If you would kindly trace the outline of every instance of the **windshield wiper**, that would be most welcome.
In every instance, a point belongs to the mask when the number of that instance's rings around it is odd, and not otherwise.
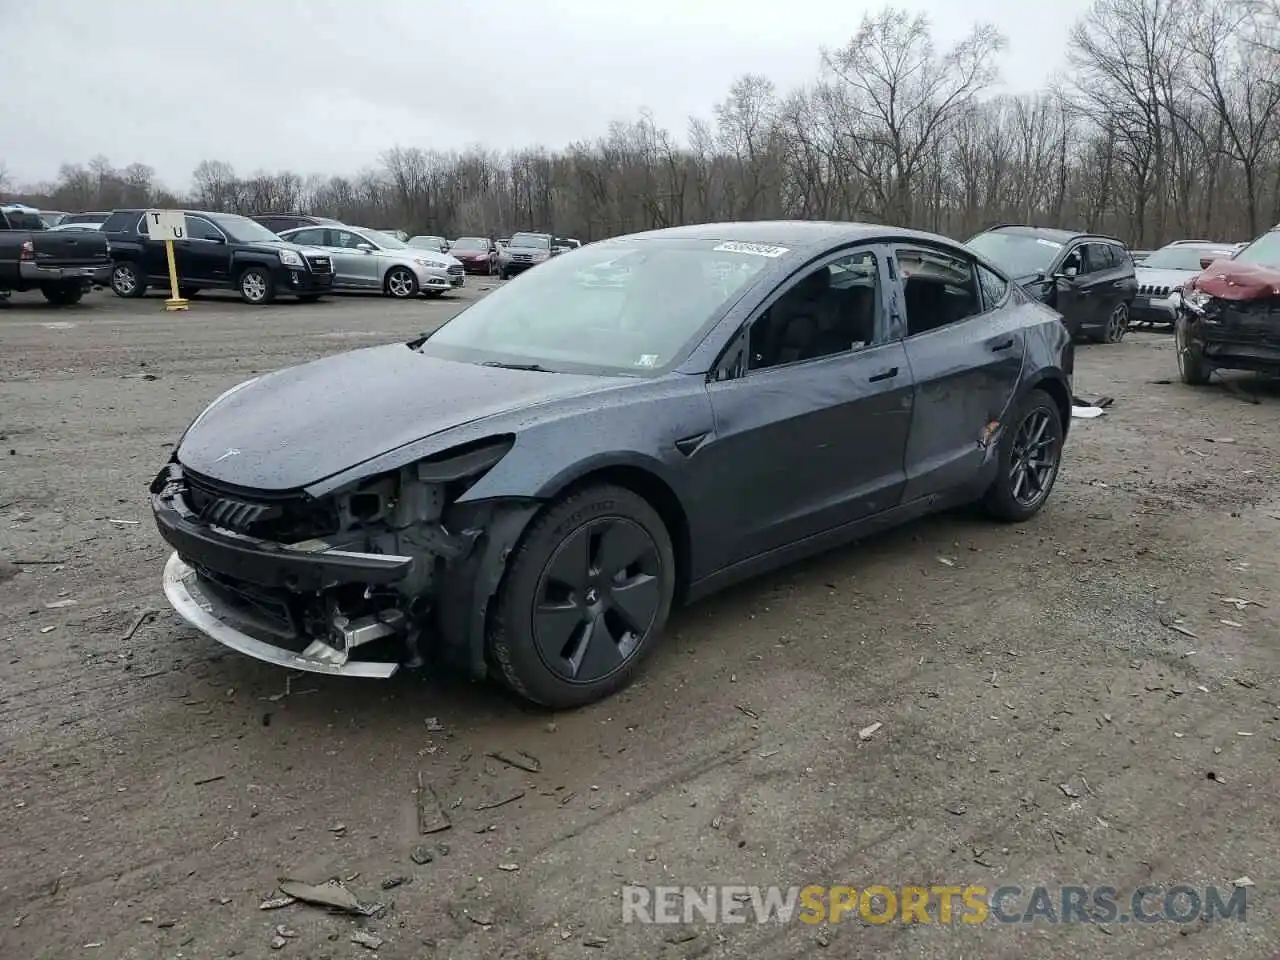
[[[553,372],[540,365],[532,363],[514,363],[495,361],[486,361],[479,364],[488,367],[497,367],[507,369],[537,372]]]

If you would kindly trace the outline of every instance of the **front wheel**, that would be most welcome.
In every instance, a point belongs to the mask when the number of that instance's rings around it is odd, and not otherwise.
[[[133,262],[119,262],[113,267],[110,278],[110,287],[116,295],[123,298],[140,298],[146,293],[147,286],[144,279],[144,275]]]
[[[84,292],[83,287],[78,284],[46,284],[41,287],[41,292],[49,303],[59,306],[71,306],[81,301]]]
[[[1211,375],[1211,369],[1204,359],[1202,347],[1192,341],[1190,322],[1184,317],[1179,317],[1175,322],[1175,347],[1180,377],[1183,383],[1197,386],[1207,384]]]
[[[627,685],[659,637],[669,613],[675,588],[675,561],[669,533],[659,515],[647,501],[627,488],[595,484],[556,501],[532,522],[507,566],[488,627],[487,654],[496,675],[519,696],[546,707],[566,710],[603,699]]]
[[[269,303],[274,299],[275,293],[273,280],[269,272],[266,268],[258,266],[250,266],[241,273],[237,285],[238,291],[245,302],[254,305],[261,305]]]
[[[385,279],[385,292],[390,296],[397,299],[408,299],[416,296],[419,290],[418,280],[412,271],[403,267],[395,267],[388,272]]]
[[[998,454],[998,473],[984,497],[984,505],[990,514],[998,519],[1010,522],[1022,522],[1032,517],[1041,509],[1048,498],[1058,475],[1064,438],[1062,418],[1056,403],[1045,391],[1036,388],[1026,399],[1001,439]]]

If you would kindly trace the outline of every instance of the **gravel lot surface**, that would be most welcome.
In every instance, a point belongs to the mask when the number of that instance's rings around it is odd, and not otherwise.
[[[1007,528],[962,513],[927,520],[744,586],[679,613],[639,684],[605,704],[554,717],[517,706],[488,686],[404,674],[387,683],[297,677],[229,652],[181,625],[159,590],[165,550],[150,521],[145,489],[187,422],[217,393],[254,373],[428,329],[493,284],[474,278],[459,296],[407,304],[362,297],[252,309],[228,299],[200,298],[185,315],[95,292],[76,308],[52,309],[28,294],[0,307],[0,838],[0,957],[619,958],[753,957],[1264,958],[1280,952],[1280,707],[1277,574],[1280,563],[1280,390],[1250,377],[1198,390],[1179,385],[1170,336],[1136,332],[1120,345],[1079,348],[1076,389],[1116,397],[1105,417],[1074,421],[1063,474],[1050,505],[1030,524]],[[623,884],[1081,885],[1229,886],[1251,876],[1246,923],[871,925],[852,915],[839,924],[622,925]],[[385,909],[356,920],[302,904],[261,911],[280,878],[343,878],[356,895]],[[449,809],[452,829],[422,837],[416,820],[419,777]],[[523,772],[486,756],[518,749],[539,758],[539,773]],[[351,940],[357,930],[383,941],[376,951]]]

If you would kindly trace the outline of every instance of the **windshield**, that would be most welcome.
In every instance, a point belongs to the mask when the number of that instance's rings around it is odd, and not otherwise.
[[[421,248],[428,248],[437,249],[442,247],[444,243],[443,238],[435,236],[415,236],[410,241],[410,245]]]
[[[998,231],[977,235],[966,244],[969,248],[986,257],[1012,277],[1023,277],[1047,270],[1062,247],[1060,243],[1035,236]]]
[[[1198,272],[1202,269],[1200,261],[1205,257],[1211,257],[1215,259],[1229,259],[1232,252],[1226,248],[1183,245],[1164,247],[1152,253],[1140,264],[1141,268],[1161,269]]]
[[[545,235],[526,233],[517,233],[509,240],[507,245],[513,247],[544,249],[550,249],[550,238]]]
[[[721,314],[784,249],[765,254],[716,241],[622,240],[596,244],[552,259],[464,310],[429,336],[420,348],[423,354],[467,362],[536,366],[559,372],[585,372],[647,377],[661,372],[702,337]]]
[[[214,217],[208,217],[220,227],[234,240],[240,242],[266,242],[279,243],[282,239],[270,230],[253,220],[236,215],[221,214]]]
[[[1258,265],[1276,268],[1280,268],[1280,230],[1273,230],[1256,239],[1234,257],[1235,262]]]
[[[369,236],[367,237],[381,248],[395,250],[408,249],[408,245],[393,235],[380,231],[364,228],[363,227],[362,232]]]
[[[489,246],[488,241],[481,238],[467,237],[456,239],[452,245],[452,249],[486,251]]]

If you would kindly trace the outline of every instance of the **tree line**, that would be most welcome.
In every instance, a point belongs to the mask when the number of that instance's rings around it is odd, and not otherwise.
[[[246,213],[294,211],[330,216],[351,223],[447,236],[543,229],[585,241],[645,229],[706,221],[785,218],[859,220],[909,226],[964,238],[995,222],[1027,222],[1104,232],[1146,249],[1179,238],[1248,239],[1280,220],[1280,0],[1096,0],[1068,34],[1069,69],[1040,92],[996,96],[997,60],[1007,42],[994,26],[980,24],[950,48],[936,45],[927,18],[890,7],[867,17],[846,45],[821,52],[816,77],[802,88],[780,92],[767,76],[749,73],[735,81],[709,118],[692,118],[683,139],[660,127],[649,114],[613,124],[603,136],[558,150],[537,147],[505,153],[476,149],[458,152],[395,145],[381,156],[377,166],[352,177],[260,172],[245,176],[216,159],[200,163],[185,194],[171,191],[140,161],[118,169],[105,157],[62,166],[55,182],[24,186],[8,183],[0,157],[0,192],[50,210],[99,210],[125,206],[182,206]]]

